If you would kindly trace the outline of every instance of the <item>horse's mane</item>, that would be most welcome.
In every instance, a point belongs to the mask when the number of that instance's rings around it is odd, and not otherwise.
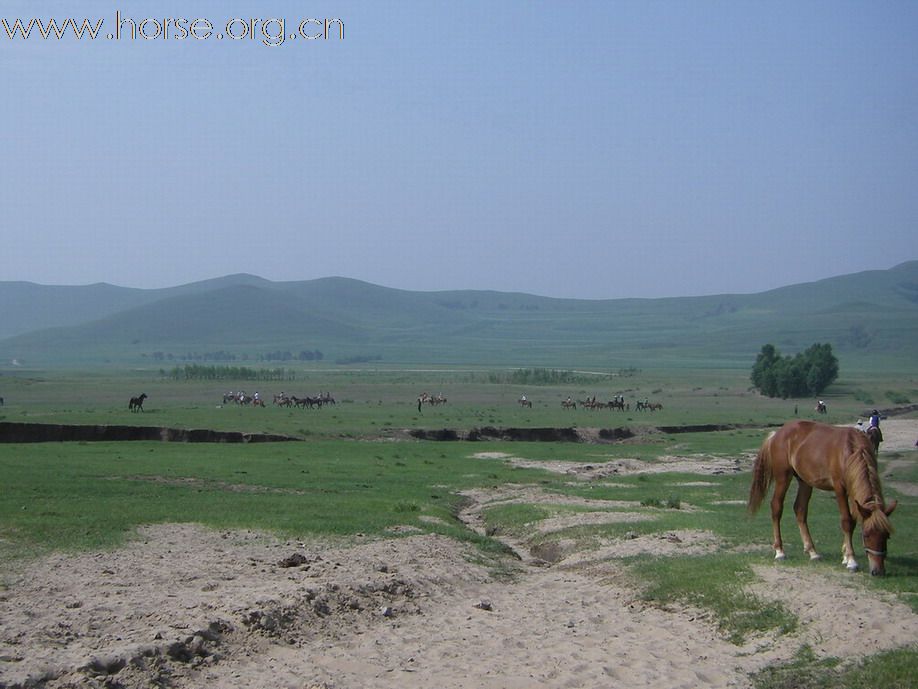
[[[855,435],[856,441],[849,438],[846,454],[847,458],[844,470],[844,480],[849,499],[849,506],[852,516],[859,520],[861,519],[860,510],[856,509],[855,501],[864,507],[872,503],[879,505],[880,509],[874,509],[862,526],[868,530],[878,530],[891,534],[894,529],[883,509],[885,504],[873,449],[866,442],[866,436],[862,439]]]
[[[877,530],[891,535],[894,530],[891,522],[883,509],[875,509],[861,527],[869,531]]]

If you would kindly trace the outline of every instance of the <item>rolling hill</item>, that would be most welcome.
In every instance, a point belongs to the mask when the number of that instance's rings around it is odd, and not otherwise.
[[[136,365],[166,353],[184,356],[214,353],[258,361],[271,352],[322,351],[326,361],[371,359],[392,363],[477,364],[519,366],[599,366],[607,368],[681,362],[747,366],[764,343],[773,343],[784,353],[795,353],[815,342],[829,342],[840,356],[871,357],[913,365],[918,358],[918,260],[886,270],[864,272],[752,294],[654,299],[594,300],[558,299],[519,293],[464,291],[417,292],[394,289],[345,278],[276,283],[252,275],[236,275],[164,289],[140,290],[101,284],[79,287],[44,286],[18,282],[0,282],[0,303],[5,304],[0,335],[0,366],[15,360],[37,366],[90,364],[105,361]]]

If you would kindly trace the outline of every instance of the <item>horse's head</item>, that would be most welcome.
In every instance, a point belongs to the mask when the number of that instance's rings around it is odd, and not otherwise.
[[[885,572],[885,563],[887,542],[892,532],[892,526],[888,518],[896,508],[898,502],[894,500],[886,506],[878,502],[874,502],[863,505],[855,503],[862,519],[862,526],[863,544],[869,560],[871,576],[883,576]]]

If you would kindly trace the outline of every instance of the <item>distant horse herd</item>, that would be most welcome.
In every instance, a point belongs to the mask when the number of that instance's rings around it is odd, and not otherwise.
[[[329,405],[336,405],[336,400],[327,392],[322,392],[315,396],[297,396],[282,392],[274,394],[272,404],[281,407],[309,408],[314,409]],[[223,395],[223,404],[234,404],[243,406],[266,407],[264,401],[257,392],[250,396],[243,391],[235,392],[231,391]]]
[[[423,404],[426,404],[432,406],[436,406],[445,405],[447,402],[447,398],[440,393],[435,396],[423,391],[417,398],[417,404],[418,412],[421,412]]]
[[[597,400],[595,394],[594,396],[576,401],[570,396],[561,402],[561,406],[565,409],[577,409],[578,405],[581,409],[594,410],[608,409],[622,411],[622,412],[631,411],[631,404],[625,401],[624,396],[620,395],[616,395],[613,399],[606,401]],[[663,409],[662,403],[652,403],[646,399],[637,401],[634,407],[635,411],[658,411]]]

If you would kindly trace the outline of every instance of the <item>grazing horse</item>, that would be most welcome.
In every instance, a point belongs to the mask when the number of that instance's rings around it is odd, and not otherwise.
[[[523,397],[519,398],[518,402],[521,407],[533,408],[532,407],[532,402],[523,396]]]
[[[143,406],[144,400],[148,397],[144,392],[139,396],[130,398],[129,405],[129,410],[133,412],[137,412],[138,411],[143,412]]]
[[[896,501],[885,504],[878,474],[875,453],[869,439],[859,430],[848,427],[837,427],[806,420],[790,421],[768,436],[760,448],[754,466],[748,505],[751,514],[758,509],[773,481],[775,485],[771,508],[775,555],[776,561],[785,559],[780,527],[784,499],[792,478],[797,478],[798,489],[794,510],[805,551],[813,559],[819,559],[807,525],[808,504],[814,488],[834,491],[841,518],[841,529],[844,535],[842,563],[852,572],[858,569],[852,545],[852,536],[857,520],[861,521],[864,548],[868,556],[871,575],[884,575],[885,569],[886,543],[892,532],[892,526],[888,518],[896,507]]]

